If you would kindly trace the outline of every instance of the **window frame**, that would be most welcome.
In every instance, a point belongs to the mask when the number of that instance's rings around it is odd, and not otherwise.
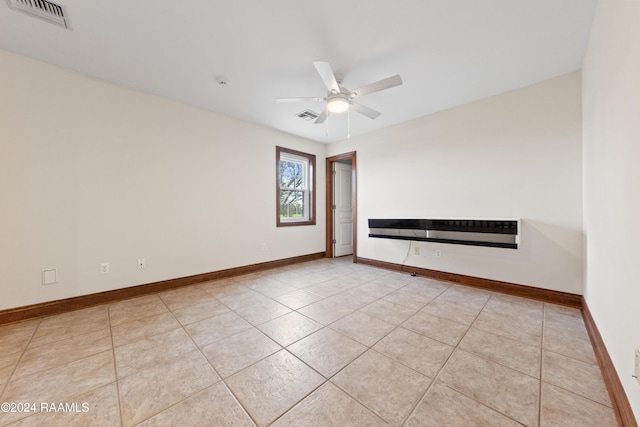
[[[275,172],[276,178],[276,227],[294,226],[316,225],[316,156],[314,155],[278,146],[276,146],[276,168]],[[289,158],[292,160],[301,160],[307,163],[305,173],[306,177],[305,181],[305,190],[308,195],[308,202],[306,199],[308,206],[302,207],[308,211],[308,218],[296,219],[283,219],[280,215],[280,199],[281,191],[279,171],[281,158]]]

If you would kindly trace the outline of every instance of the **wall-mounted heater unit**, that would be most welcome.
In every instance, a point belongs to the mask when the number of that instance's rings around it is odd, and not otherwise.
[[[455,244],[504,248],[517,249],[520,242],[521,219],[391,219],[369,219],[369,237],[421,241]]]

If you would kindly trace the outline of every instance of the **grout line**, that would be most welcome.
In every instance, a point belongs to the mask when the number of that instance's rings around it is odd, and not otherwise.
[[[110,305],[107,305],[107,313],[109,325],[109,332],[111,341],[111,345],[113,364],[114,373],[116,386],[117,397],[118,407],[118,411],[120,418],[120,426],[125,426],[124,421],[121,401],[120,382],[118,376],[115,351],[115,346],[112,329],[111,320],[111,316]]]

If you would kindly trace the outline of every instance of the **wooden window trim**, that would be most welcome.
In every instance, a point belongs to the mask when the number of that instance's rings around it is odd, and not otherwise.
[[[280,227],[316,225],[316,156],[312,154],[302,152],[282,147],[276,145],[275,177],[276,189],[276,226]],[[282,221],[280,217],[280,193],[279,170],[279,165],[281,154],[282,153],[293,155],[305,158],[309,163],[310,172],[309,205],[309,219],[300,221]]]

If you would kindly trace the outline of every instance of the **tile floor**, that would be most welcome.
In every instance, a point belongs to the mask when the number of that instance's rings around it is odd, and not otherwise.
[[[350,263],[350,258],[314,261],[279,269],[207,283],[26,322],[0,327],[0,402],[36,404],[36,412],[0,412],[0,425],[16,426],[136,426],[254,426],[539,426],[613,426],[617,424],[579,310]],[[41,404],[71,404],[65,411],[42,410]]]

